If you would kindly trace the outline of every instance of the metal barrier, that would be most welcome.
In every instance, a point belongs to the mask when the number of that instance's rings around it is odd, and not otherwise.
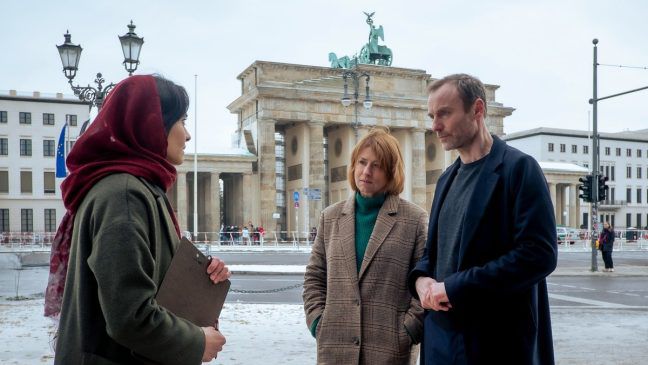
[[[0,232],[0,247],[14,249],[42,249],[49,248],[54,240],[55,232]]]
[[[244,236],[243,231],[199,232],[195,235],[191,232],[185,231],[185,236],[194,242],[203,252],[208,253],[215,249],[237,249],[241,248],[246,249],[283,249],[294,250],[309,249],[314,241],[315,235],[311,232],[281,231],[249,232],[248,236]]]
[[[620,229],[614,231],[615,235],[615,239],[613,249],[616,251],[627,251],[648,250],[648,230],[634,230]],[[559,238],[558,243],[558,247],[560,251],[591,251],[591,232],[586,229],[570,229],[568,234],[562,239]]]

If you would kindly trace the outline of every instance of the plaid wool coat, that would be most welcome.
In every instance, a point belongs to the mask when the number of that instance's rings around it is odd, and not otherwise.
[[[338,365],[355,364],[387,365],[408,364],[418,355],[412,350],[419,347],[413,345],[420,342],[423,328],[423,311],[418,300],[411,297],[407,285],[407,276],[423,253],[427,231],[428,215],[423,209],[394,195],[388,195],[378,214],[359,273],[356,264],[355,237],[355,196],[326,208],[322,213],[309,262],[306,269],[303,296],[307,324],[309,328],[316,319],[320,318],[316,331],[317,347],[317,363]]]

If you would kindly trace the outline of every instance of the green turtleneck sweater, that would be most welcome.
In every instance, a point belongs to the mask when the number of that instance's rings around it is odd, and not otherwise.
[[[356,258],[357,270],[360,271],[361,266],[369,240],[374,228],[380,208],[381,208],[386,198],[386,194],[380,194],[373,197],[364,197],[358,192],[356,192],[355,199],[355,238]]]

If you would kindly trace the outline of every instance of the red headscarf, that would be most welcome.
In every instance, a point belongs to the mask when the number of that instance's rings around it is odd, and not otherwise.
[[[92,124],[79,138],[66,161],[70,174],[61,185],[63,201],[67,211],[59,226],[51,249],[50,272],[45,299],[45,316],[56,316],[60,311],[68,264],[72,233],[76,211],[88,192],[98,181],[111,174],[118,173],[126,173],[143,178],[167,190],[176,180],[176,168],[166,160],[167,138],[155,78],[149,75],[129,77],[121,82],[111,91],[102,108]],[[175,225],[176,231],[180,234],[175,214],[169,209]]]

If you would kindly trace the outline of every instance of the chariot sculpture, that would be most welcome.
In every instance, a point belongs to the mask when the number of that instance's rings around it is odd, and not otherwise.
[[[353,57],[345,56],[338,58],[334,52],[329,52],[329,59],[332,68],[351,68],[358,64],[373,64],[387,66],[391,66],[393,55],[391,50],[388,46],[378,44],[379,39],[384,41],[384,30],[382,24],[378,28],[373,25],[373,17],[376,12],[368,13],[364,12],[367,18],[366,21],[370,28],[368,42]]]

